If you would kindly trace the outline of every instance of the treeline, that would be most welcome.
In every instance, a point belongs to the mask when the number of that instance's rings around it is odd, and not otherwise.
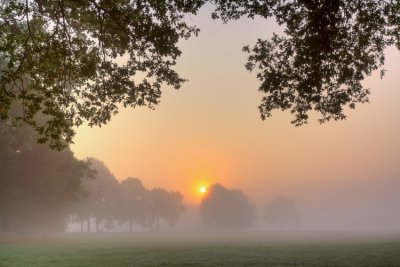
[[[82,189],[87,195],[87,197],[75,203],[71,208],[71,217],[74,222],[81,223],[80,231],[92,232],[91,225],[95,226],[94,231],[99,231],[99,229],[109,231],[118,224],[128,223],[130,232],[136,224],[137,225],[145,228],[158,229],[162,220],[172,228],[179,217],[185,210],[183,202],[183,197],[181,193],[160,188],[147,189],[139,179],[130,177],[119,183],[106,166],[99,160],[92,158],[89,161],[92,167],[96,172],[96,179],[84,179],[82,182]]]

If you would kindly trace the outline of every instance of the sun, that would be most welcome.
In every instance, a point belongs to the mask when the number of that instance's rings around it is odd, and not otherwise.
[[[199,190],[201,194],[205,194],[207,191],[207,187],[203,186],[201,186]]]
[[[192,185],[191,192],[192,190],[193,196],[197,197],[196,198],[196,201],[200,201],[204,199],[209,193],[211,183],[210,179],[205,178],[207,179],[201,177],[201,178],[196,179],[196,180]]]

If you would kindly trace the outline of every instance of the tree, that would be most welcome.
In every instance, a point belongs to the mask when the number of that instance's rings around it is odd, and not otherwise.
[[[284,196],[278,196],[270,202],[265,205],[264,212],[264,217],[267,223],[272,227],[285,228],[289,226],[295,226],[299,223],[300,217],[294,201]]]
[[[251,224],[255,216],[254,206],[250,204],[246,195],[242,192],[238,190],[232,190],[227,188],[220,184],[213,184],[210,188],[202,200],[200,207],[200,212],[206,225],[207,225],[213,228],[222,229],[239,229],[247,227]]]
[[[160,220],[163,219],[169,224],[170,228],[172,228],[179,217],[185,210],[185,208],[182,202],[184,197],[178,192],[172,191],[168,191],[162,188],[155,188],[149,191],[148,198],[149,204],[148,208],[149,210],[149,214],[148,223],[152,228],[159,229],[160,225]]]
[[[86,0],[82,1],[70,0],[47,1],[41,0],[9,0],[0,2],[0,59],[4,67],[0,74],[0,118],[7,118],[10,105],[17,101],[24,107],[24,113],[18,119],[30,124],[40,133],[40,142],[50,141],[50,146],[59,149],[65,146],[64,140],[70,143],[74,134],[73,126],[81,125],[85,119],[91,125],[102,125],[118,112],[118,102],[125,106],[147,106],[151,108],[158,103],[163,82],[178,89],[184,80],[172,68],[181,52],[177,46],[178,40],[198,33],[197,29],[186,24],[183,14],[196,12],[202,1],[185,1],[181,0],[163,1],[136,1],[122,0],[110,1]],[[37,113],[45,114],[48,118],[45,123],[39,124],[34,119]]]
[[[147,215],[148,215],[147,206],[147,202],[148,192],[141,181],[138,179],[129,177],[122,181],[120,185],[123,195],[123,206],[122,211],[120,215],[122,221],[129,221],[129,226],[130,232],[132,232],[134,223],[144,226],[146,225]]]
[[[272,116],[271,111],[277,109],[290,110],[296,118],[291,122],[298,126],[308,121],[308,112],[314,110],[322,114],[321,122],[346,118],[344,107],[356,108],[356,104],[368,102],[369,89],[362,86],[361,82],[374,71],[383,66],[385,58],[384,51],[387,46],[394,45],[400,50],[400,0],[356,0],[352,1],[340,0],[315,0],[305,1],[301,0],[289,1],[218,0],[214,18],[222,18],[225,22],[245,16],[252,18],[256,16],[267,18],[274,16],[279,24],[285,27],[283,37],[274,33],[271,40],[263,40],[259,39],[253,48],[247,46],[242,49],[250,54],[245,68],[251,71],[257,69],[257,76],[261,83],[259,91],[265,94],[259,107],[262,119]],[[381,76],[386,72],[382,68]]]
[[[85,120],[92,126],[107,123],[118,110],[118,104],[125,106],[147,106],[152,108],[159,102],[162,84],[169,84],[178,89],[184,80],[172,69],[181,53],[177,46],[179,39],[197,35],[198,29],[185,23],[185,14],[195,14],[201,6],[210,1],[202,0],[137,1],[123,0],[110,1],[102,0],[59,0],[55,1],[33,0],[3,0],[0,6],[0,102],[0,118],[8,118],[10,106],[17,101],[23,106],[24,113],[18,118],[32,125],[40,134],[39,142],[48,142],[52,148],[60,149],[70,143],[74,134],[73,126],[80,126]],[[214,0],[213,19],[220,18],[225,22],[245,16],[250,17],[275,18],[284,29],[285,34],[281,36],[274,34],[271,40],[258,40],[253,48],[247,46],[242,49],[250,54],[246,69],[258,71],[257,76],[261,83],[259,90],[265,94],[259,107],[263,119],[271,116],[274,109],[290,110],[295,116],[293,123],[298,126],[308,121],[308,111],[314,110],[322,114],[321,123],[331,119],[345,119],[344,107],[355,108],[357,104],[368,101],[369,89],[362,86],[363,79],[384,65],[384,49],[392,44],[400,48],[400,2],[396,0],[312,0],[308,1],[300,0]],[[45,114],[48,119],[38,124],[34,118],[37,113]]]
[[[0,120],[0,232],[15,233],[54,233],[63,232],[67,223],[68,206],[82,197],[81,183],[91,172],[86,162],[77,160],[68,148],[58,153],[51,150],[46,146],[37,143],[35,134],[29,126],[23,125],[17,127],[8,120]]]
[[[163,216],[165,220],[168,224],[170,228],[174,227],[176,222],[178,219],[186,209],[183,203],[183,197],[181,193],[176,191],[169,191],[169,196],[167,200],[167,204],[165,209],[163,213]]]
[[[99,229],[100,225],[104,222],[112,229],[113,222],[118,218],[118,211],[122,201],[119,183],[104,163],[97,159],[93,158],[89,158],[88,161],[90,162],[91,166],[96,173],[94,179],[87,179],[83,181],[82,185],[87,197],[76,203],[71,211],[81,223],[82,227],[81,226],[82,231],[84,221],[87,221],[87,232],[91,231],[90,225],[91,227],[92,218],[95,218],[96,233]]]

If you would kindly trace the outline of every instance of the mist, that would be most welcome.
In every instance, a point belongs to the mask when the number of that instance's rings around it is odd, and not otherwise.
[[[352,266],[367,261],[373,265],[379,265],[382,261],[398,262],[398,241],[400,237],[400,220],[398,211],[399,195],[399,180],[397,176],[377,177],[325,179],[318,182],[310,182],[314,177],[297,186],[276,188],[276,182],[269,187],[245,188],[233,180],[228,183],[217,179],[207,183],[202,181],[193,184],[195,191],[185,191],[150,183],[146,177],[129,176],[119,179],[103,160],[94,157],[78,160],[69,149],[58,152],[36,143],[28,129],[4,124],[0,133],[10,140],[2,151],[0,165],[0,265],[13,266],[29,265],[36,262],[38,266],[62,266],[66,262],[72,266],[81,266],[84,261],[94,265],[129,266],[133,264],[147,266],[200,264],[211,266],[251,264],[262,266],[276,266],[283,262],[312,263],[326,265],[335,261],[338,267],[350,260]]]
[[[0,222],[1,235],[18,236],[55,236],[68,234],[103,235],[107,233],[130,233],[133,238],[136,234],[144,238],[147,233],[152,241],[157,235],[181,238],[186,236],[204,238],[216,237],[271,238],[275,239],[280,236],[285,238],[330,237],[336,239],[341,236],[347,238],[352,235],[359,237],[400,235],[400,214],[398,210],[400,182],[397,176],[387,177],[366,177],[369,179],[339,179],[311,186],[305,185],[290,193],[267,191],[262,200],[243,190],[217,182],[198,188],[198,204],[184,199],[188,192],[180,192],[171,188],[153,187],[146,186],[146,179],[128,177],[119,181],[103,161],[92,157],[82,161],[75,159],[72,153],[68,151],[61,153],[55,152],[42,145],[37,144],[29,149],[21,147],[7,165],[3,165]],[[11,163],[18,160],[18,168],[14,168]]]
[[[198,187],[200,196],[197,204],[185,201],[183,193],[167,189],[155,188],[146,188],[144,182],[138,178],[127,178],[119,183],[103,163],[94,159],[90,159],[103,167],[102,171],[96,170],[98,174],[106,172],[113,183],[117,192],[113,196],[121,196],[121,188],[125,184],[125,193],[133,201],[130,205],[121,200],[108,200],[120,204],[111,207],[111,213],[107,214],[106,208],[100,209],[99,216],[91,207],[90,227],[87,214],[80,217],[73,213],[69,214],[70,218],[66,230],[70,233],[89,232],[93,233],[118,232],[130,232],[134,234],[153,233],[170,233],[174,236],[180,234],[193,236],[212,236],[219,233],[223,236],[235,235],[243,237],[247,235],[255,237],[259,232],[263,232],[263,238],[277,238],[279,233],[288,239],[292,234],[294,238],[312,236],[331,237],[336,239],[341,236],[348,239],[350,232],[355,236],[386,236],[400,233],[400,217],[398,212],[399,194],[399,183],[397,177],[355,180],[349,181],[334,181],[318,187],[304,187],[292,195],[281,192],[269,193],[265,201],[255,202],[253,196],[237,188],[229,188],[221,183],[210,184],[203,193]],[[165,193],[164,198],[158,202],[150,197],[158,190]],[[78,208],[89,200],[84,199],[75,203]],[[168,192],[175,194],[174,201],[168,199]],[[103,185],[96,185],[96,193],[100,192]],[[98,195],[103,202],[108,202],[107,197]],[[97,180],[90,180],[85,182],[96,184]],[[126,185],[128,181],[132,183],[129,190]],[[91,189],[87,189],[90,199]],[[110,190],[111,186],[107,185],[105,189]]]

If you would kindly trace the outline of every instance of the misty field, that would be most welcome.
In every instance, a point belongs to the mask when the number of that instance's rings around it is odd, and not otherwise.
[[[333,239],[325,240],[313,239],[303,240],[294,238],[288,239],[269,239],[259,235],[242,237],[229,235],[219,236],[208,234],[201,236],[186,234],[176,236],[169,234],[141,234],[129,235],[117,234],[97,236],[91,235],[70,235],[60,238],[32,238],[28,239],[2,238],[0,245],[0,267],[11,266],[400,266],[400,239],[395,238],[359,239],[337,240]]]

